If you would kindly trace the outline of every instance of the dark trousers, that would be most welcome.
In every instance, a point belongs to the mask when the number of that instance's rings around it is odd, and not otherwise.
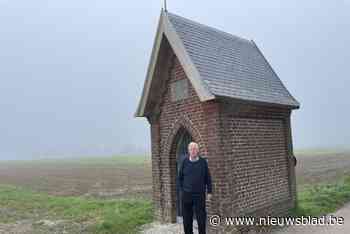
[[[206,224],[207,216],[205,200],[205,193],[198,193],[200,194],[185,192],[187,191],[183,191],[182,194],[182,199],[183,225],[185,234],[193,234],[193,206],[195,211],[198,226],[198,230],[199,234],[205,234],[206,232]]]

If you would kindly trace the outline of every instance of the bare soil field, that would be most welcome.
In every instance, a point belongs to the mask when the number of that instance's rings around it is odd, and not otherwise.
[[[89,196],[103,198],[111,198],[137,196],[141,196],[147,198],[151,198],[152,185],[151,164],[148,156],[133,156],[135,160],[129,160],[125,157],[120,157],[116,156],[116,158],[82,159],[47,160],[8,162],[0,162],[0,184],[14,185],[28,188],[35,191],[47,193],[51,195],[66,196]]]
[[[127,161],[125,157],[121,157],[117,160],[110,158],[70,160],[45,160],[31,161],[9,162],[0,162],[0,184],[6,184],[22,186],[28,188],[41,192],[45,192],[52,195],[58,195],[91,196],[104,198],[116,197],[143,196],[147,198],[151,198],[152,186],[151,163],[149,156],[134,156],[136,160]],[[297,183],[300,189],[305,185],[323,182],[331,182],[346,174],[350,174],[350,152],[322,151],[296,151],[296,155],[298,162],[296,167]]]
[[[333,182],[342,177],[346,175],[350,174],[350,152],[345,151],[341,152],[331,151],[304,151],[298,152],[297,150],[295,154],[298,161],[296,168],[297,186],[301,189],[306,185],[324,182]]]

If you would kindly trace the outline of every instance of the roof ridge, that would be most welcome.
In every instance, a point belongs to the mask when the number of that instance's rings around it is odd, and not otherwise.
[[[252,41],[248,39],[232,34],[224,31],[220,29],[216,28],[212,26],[206,25],[202,23],[200,23],[194,20],[186,18],[182,16],[175,14],[171,12],[167,11],[166,14],[167,15],[169,15],[180,18],[183,20],[184,20],[201,27],[205,27],[216,32],[224,35],[235,39],[242,40],[242,41],[252,43]]]

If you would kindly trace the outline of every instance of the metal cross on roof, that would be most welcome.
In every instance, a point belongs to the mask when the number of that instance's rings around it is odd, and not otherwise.
[[[164,9],[166,13],[167,11],[167,2],[168,1],[164,0]]]

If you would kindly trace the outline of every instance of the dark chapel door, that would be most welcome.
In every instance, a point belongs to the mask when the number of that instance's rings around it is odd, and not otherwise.
[[[188,146],[191,141],[193,141],[192,137],[189,133],[188,131],[184,130],[183,131],[178,139],[177,145],[176,156],[177,154],[176,168],[177,174],[178,176],[179,169],[182,162],[187,156],[188,158]],[[182,220],[182,201],[179,185],[178,177],[176,177],[176,194],[177,200],[176,198],[177,215],[178,219],[176,220]]]

